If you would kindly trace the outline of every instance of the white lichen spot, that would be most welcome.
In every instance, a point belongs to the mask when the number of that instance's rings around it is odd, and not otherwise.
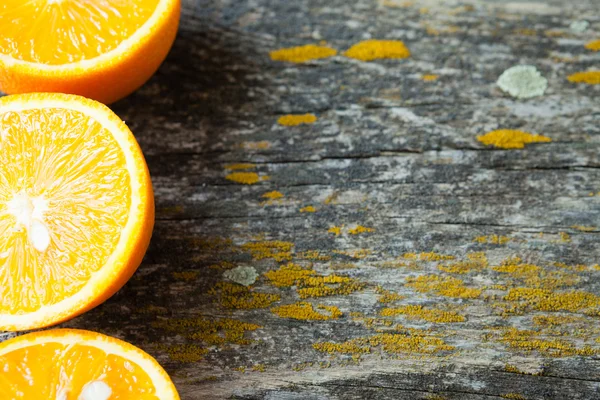
[[[528,65],[517,65],[519,66],[514,66],[504,71],[497,81],[497,85],[505,92],[516,98],[522,99],[534,97],[543,95],[548,86],[548,82],[534,66]]]
[[[572,22],[569,27],[572,32],[577,33],[581,33],[585,32],[588,28],[589,26],[589,22],[585,20],[578,20]]]
[[[87,383],[83,388],[78,400],[108,400],[112,394],[112,390],[105,382],[98,380]]]
[[[224,278],[239,284],[246,286],[250,286],[255,282],[258,277],[256,270],[252,267],[239,266],[233,269],[228,270],[223,273]]]

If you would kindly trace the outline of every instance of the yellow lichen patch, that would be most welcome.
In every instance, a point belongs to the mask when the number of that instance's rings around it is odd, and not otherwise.
[[[526,144],[550,142],[553,141],[548,137],[542,135],[529,133],[517,130],[502,129],[489,132],[484,135],[477,136],[477,140],[485,145],[492,146],[503,149],[523,149]]]
[[[337,204],[337,200],[340,195],[340,192],[336,191],[335,190],[332,194],[327,197],[324,201],[325,204]]]
[[[502,398],[516,400],[527,400],[527,398],[520,394],[514,393],[509,393],[501,395]]]
[[[557,316],[549,315],[535,315],[532,320],[535,325],[542,327],[547,327],[558,326],[575,323],[583,321],[581,317],[569,316],[563,316],[561,315]]]
[[[569,81],[575,83],[584,83],[594,85],[600,84],[600,71],[589,71],[585,72],[580,72],[570,75],[568,78]]]
[[[418,254],[416,253],[405,253],[403,256],[404,259],[414,260],[427,261],[437,261],[452,260],[456,257],[449,255],[443,255],[438,253],[432,252],[422,252]]]
[[[218,252],[220,253],[229,250],[231,250],[233,243],[231,239],[219,237],[204,237],[200,238],[193,238],[191,242],[195,249],[205,251]]]
[[[280,300],[280,295],[275,294],[255,292],[245,286],[230,282],[219,282],[210,290],[209,294],[218,296],[219,300],[219,304],[225,308],[232,309],[255,309],[268,307],[273,303]]]
[[[528,288],[554,289],[567,286],[571,286],[579,282],[580,279],[578,275],[559,271],[548,271],[536,265],[521,263],[519,257],[512,260],[506,260],[502,265],[491,268],[494,270],[506,274],[514,283],[518,281],[524,283]]]
[[[271,147],[271,143],[267,141],[261,141],[257,142],[243,142],[241,145],[242,148],[248,150],[265,150],[270,148]]]
[[[327,320],[336,319],[343,315],[339,308],[334,306],[318,305],[316,310],[313,307],[313,305],[307,302],[299,302],[291,305],[284,305],[271,309],[271,312],[283,318],[290,318],[300,320]],[[328,314],[321,313],[317,310],[322,310],[328,313]]]
[[[453,311],[446,311],[433,308],[429,309],[419,305],[408,305],[397,308],[385,308],[380,311],[380,315],[384,317],[391,317],[399,315],[404,315],[413,319],[420,319],[428,322],[437,323],[450,323],[463,322],[465,321],[465,317]]]
[[[247,345],[251,342],[243,336],[247,332],[259,329],[261,326],[232,319],[210,319],[202,317],[191,317],[193,318],[171,319],[165,319],[153,322],[152,326],[182,335],[195,340],[200,341],[210,346],[214,345],[219,346],[229,344]]]
[[[594,226],[586,226],[578,225],[574,225],[570,228],[583,232],[592,232],[598,230],[598,228]]]
[[[488,244],[497,244],[501,245],[506,243],[510,241],[510,238],[506,236],[498,235],[488,235],[486,236],[480,236],[476,237],[473,241],[477,243]]]
[[[215,264],[212,264],[208,267],[211,269],[222,270],[226,270],[231,269],[236,267],[236,264],[226,261],[222,261]]]
[[[581,264],[573,265],[569,265],[563,262],[554,262],[553,265],[558,268],[574,271],[582,272],[587,270],[588,269],[586,265]]]
[[[377,286],[375,290],[379,294],[378,301],[380,303],[386,304],[405,299],[405,296],[390,291],[382,288],[381,286]]]
[[[516,328],[510,328],[503,333],[499,341],[507,345],[513,349],[523,351],[528,353],[534,351],[538,352],[544,355],[555,357],[582,356],[589,356],[597,354],[599,352],[587,345],[579,349],[574,345],[566,340],[554,339],[542,339],[536,337],[537,332],[529,330],[520,330]]]
[[[525,28],[519,28],[514,30],[514,33],[518,35],[527,36],[535,36],[537,35],[537,31],[533,29]]]
[[[316,212],[316,210],[314,206],[308,206],[301,208],[299,211],[302,213],[312,213]]]
[[[569,234],[565,232],[559,232],[560,242],[564,243],[568,243],[571,242],[571,238]]]
[[[410,52],[402,41],[390,40],[365,40],[354,45],[343,54],[347,57],[365,61],[371,61],[377,59],[389,58],[396,59],[402,59],[410,56]]]
[[[591,293],[580,291],[560,292],[553,292],[549,290],[534,288],[512,288],[504,299],[513,302],[518,302],[521,307],[525,307],[541,311],[568,311],[575,312],[588,309],[597,309],[600,305],[600,297]]]
[[[348,233],[352,235],[357,235],[363,233],[370,233],[376,231],[372,228],[370,228],[359,225],[356,226],[356,227],[349,230]]]
[[[426,74],[421,76],[421,80],[426,81],[424,82],[436,81],[439,77],[439,75],[431,74]]]
[[[275,200],[283,198],[285,196],[280,192],[275,190],[276,191],[267,192],[260,197],[271,200]]]
[[[255,164],[247,163],[237,163],[235,164],[230,164],[225,166],[225,169],[234,171],[237,170],[246,170],[255,168],[256,166]]]
[[[334,275],[309,277],[302,282],[302,287],[297,289],[298,296],[303,299],[314,297],[321,297],[339,295],[347,295],[363,289],[365,284],[352,278],[332,274]]]
[[[172,275],[175,279],[179,280],[188,281],[188,282],[196,280],[199,274],[199,271],[184,271],[180,272],[173,272]]]
[[[371,250],[365,249],[360,249],[358,250],[352,250],[354,251],[346,250],[334,250],[333,253],[347,256],[356,259],[363,259],[367,257],[371,254]]]
[[[293,263],[288,263],[287,265],[283,265],[277,270],[269,271],[263,275],[274,285],[278,287],[289,287],[300,284],[309,277],[316,275],[316,271],[309,269],[305,269],[301,266]]]
[[[234,172],[230,174],[228,174],[225,178],[228,180],[241,184],[250,185],[258,183],[258,182],[267,180],[271,177],[267,176],[260,176],[255,172]]]
[[[309,44],[309,45],[298,46],[271,51],[270,54],[271,59],[275,61],[279,61],[297,63],[302,63],[307,61],[326,58],[334,56],[337,54],[337,50],[326,46],[321,46]]]
[[[292,259],[292,253],[293,243],[284,241],[261,241],[259,242],[249,242],[242,245],[242,249],[250,252],[254,260],[270,259],[270,258],[280,262]]]
[[[184,363],[188,363],[197,362],[203,359],[205,354],[208,353],[208,350],[200,346],[192,344],[178,344],[176,345],[159,345],[158,348],[167,352],[171,360],[180,362]]]
[[[331,256],[322,253],[321,251],[317,250],[309,250],[302,252],[297,255],[298,259],[302,259],[320,261],[327,261],[331,260]]]
[[[504,368],[504,369],[506,372],[517,373],[522,374],[523,372],[519,370],[516,366],[510,364],[506,364]]]
[[[342,343],[326,342],[314,343],[313,346],[317,351],[333,354],[337,353],[348,354],[364,354],[371,353],[375,347],[380,347],[384,352],[395,354],[401,353],[410,354],[434,354],[442,352],[452,351],[456,348],[445,343],[443,339],[429,336],[398,334],[383,333],[367,337],[363,337],[352,339]]]
[[[254,364],[256,365],[252,366],[252,371],[259,372],[265,372],[267,368],[266,367],[264,364]]]
[[[339,236],[341,233],[341,229],[342,231],[343,226],[334,226],[328,229],[328,233],[332,233],[336,235],[334,236]]]
[[[312,114],[308,114],[294,115],[290,114],[279,117],[277,122],[279,125],[286,126],[297,126],[303,124],[311,124],[317,121],[317,117]]]
[[[586,49],[594,51],[600,51],[600,40],[596,40],[594,41],[588,42],[585,46]]]
[[[439,265],[437,268],[445,272],[459,274],[464,274],[468,273],[472,271],[478,271],[482,270],[488,266],[487,258],[483,252],[478,252],[474,253],[469,253],[466,260],[446,265]]]
[[[454,298],[478,298],[482,290],[465,287],[463,281],[459,279],[451,277],[446,277],[438,275],[422,275],[417,277],[409,277],[407,280],[406,286],[410,287],[419,292],[426,293],[434,293],[442,296]]]

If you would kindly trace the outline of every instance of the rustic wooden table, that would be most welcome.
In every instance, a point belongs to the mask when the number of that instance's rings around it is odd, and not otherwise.
[[[112,106],[134,131],[147,157],[155,186],[157,218],[152,244],[144,263],[131,281],[107,303],[63,326],[94,330],[128,340],[154,355],[174,378],[183,399],[600,399],[600,104],[600,86],[568,82],[569,74],[600,67],[600,54],[583,46],[600,36],[600,7],[597,0],[557,1],[249,0],[186,0],[179,35],[171,54],[155,77],[137,93]],[[514,99],[500,90],[495,82],[504,70],[516,64],[534,64],[549,81],[545,95],[525,100]],[[342,52],[363,39],[402,39],[412,54],[409,58],[363,61],[345,57]],[[504,149],[483,145],[476,137],[497,129],[515,129],[545,135],[551,142],[527,144],[523,149]],[[340,53],[332,57],[298,63],[271,60],[270,50],[323,42]],[[281,115],[313,113],[317,120],[292,127],[277,122]],[[252,281],[249,288],[231,281]]]

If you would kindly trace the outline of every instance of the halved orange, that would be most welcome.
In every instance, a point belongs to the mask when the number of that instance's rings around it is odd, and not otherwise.
[[[77,96],[60,94],[26,94],[0,97],[0,330],[22,330],[48,326],[66,320],[99,304],[117,291],[131,276],[139,265],[148,246],[154,222],[154,202],[150,176],[142,153],[133,135],[124,123],[103,104]]]
[[[77,94],[108,104],[128,95],[147,81],[158,68],[170,50],[178,28],[180,9],[180,0],[1,0],[0,9],[0,90],[10,94],[37,92],[55,92]]]
[[[0,399],[15,400],[21,399],[84,400],[109,400],[125,399],[148,400],[173,400],[180,399],[170,378],[156,360],[140,349],[124,341],[97,333],[82,330],[58,329],[33,333],[14,338],[0,344]]]

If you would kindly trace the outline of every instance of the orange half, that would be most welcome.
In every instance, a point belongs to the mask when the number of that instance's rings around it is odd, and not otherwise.
[[[176,400],[180,398],[168,375],[152,357],[138,348],[124,341],[89,331],[65,329],[59,329],[33,333],[17,337],[0,344],[0,398],[15,400],[47,399],[58,400],[112,400],[125,399],[148,400]]]
[[[179,23],[180,0],[1,0],[0,9],[0,90],[10,94],[33,92],[55,92],[77,94],[106,103],[114,102],[132,92],[149,79],[162,63],[173,43]]]
[[[124,123],[103,104],[77,96],[60,94],[26,94],[0,98],[0,239],[0,330],[22,330],[48,326],[66,320],[99,304],[116,292],[131,276],[139,265],[148,246],[154,222],[154,202],[150,176],[142,153],[133,135]]]

